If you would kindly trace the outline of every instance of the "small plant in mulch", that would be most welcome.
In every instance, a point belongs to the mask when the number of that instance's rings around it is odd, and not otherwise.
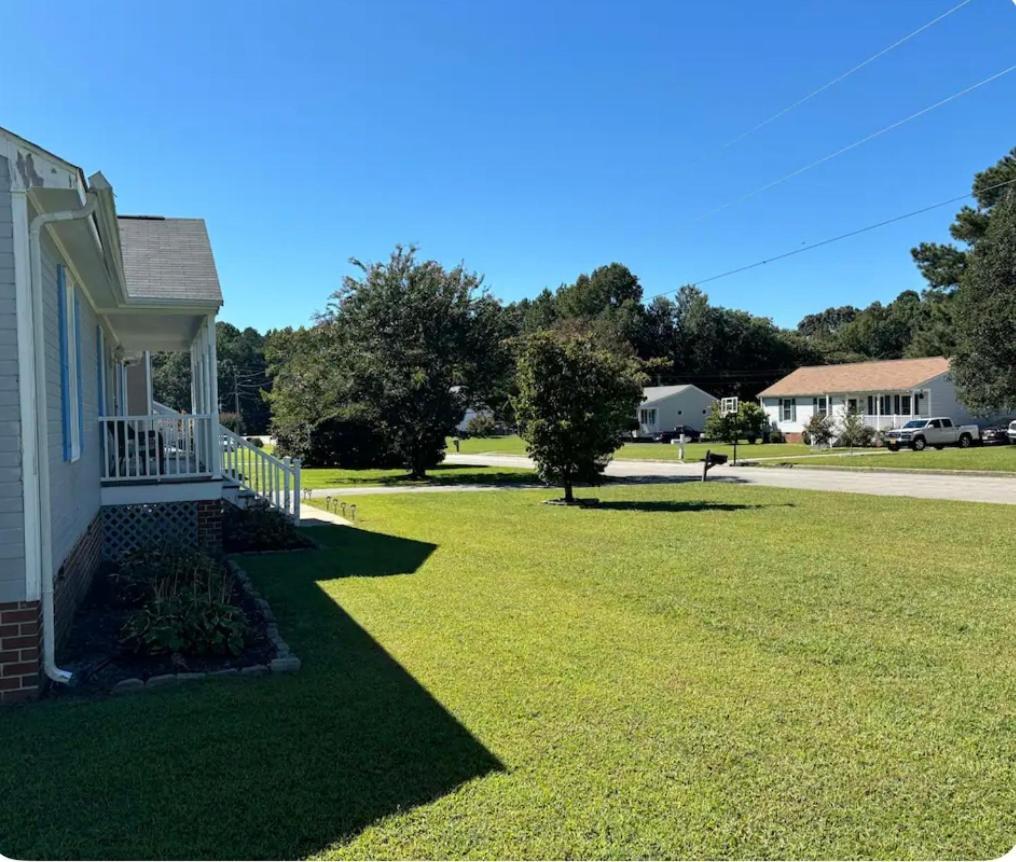
[[[254,500],[245,508],[230,506],[226,508],[223,520],[223,544],[227,552],[234,553],[257,551],[288,550],[310,547],[312,543],[301,535],[286,515],[270,506],[266,500]]]
[[[121,631],[121,641],[129,650],[150,655],[177,654],[183,656],[216,655],[239,655],[243,650],[248,625],[245,614],[233,601],[235,586],[231,575],[222,562],[198,548],[163,546],[136,551],[122,560],[119,571],[110,577],[118,602],[133,608]]]

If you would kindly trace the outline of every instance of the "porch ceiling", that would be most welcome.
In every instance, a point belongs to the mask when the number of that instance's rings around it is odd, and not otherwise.
[[[147,350],[154,351],[184,351],[189,349],[207,315],[207,311],[200,312],[172,311],[163,309],[149,311],[107,312],[106,317],[124,350],[129,353]]]

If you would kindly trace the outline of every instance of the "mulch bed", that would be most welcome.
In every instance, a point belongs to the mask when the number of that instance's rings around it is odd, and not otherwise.
[[[267,622],[261,609],[250,594],[234,582],[232,602],[242,608],[247,618],[248,631],[243,652],[237,656],[185,656],[174,655],[152,656],[135,653],[123,647],[119,640],[120,631],[134,609],[115,603],[109,579],[113,566],[104,565],[95,577],[90,591],[76,613],[72,628],[59,652],[58,665],[74,673],[74,683],[70,686],[49,686],[51,694],[95,694],[109,692],[118,681],[131,678],[146,679],[165,674],[211,672],[269,663],[276,653],[275,647],[267,633]]]

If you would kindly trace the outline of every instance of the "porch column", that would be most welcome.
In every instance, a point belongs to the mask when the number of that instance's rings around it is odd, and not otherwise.
[[[219,427],[219,402],[217,380],[217,352],[215,320],[214,314],[208,316],[206,320],[207,344],[207,364],[209,407],[208,411],[213,418],[209,424],[211,441],[211,469],[214,477],[220,477],[222,470],[222,454]]]
[[[143,356],[146,384],[146,415],[152,416],[154,412],[154,407],[152,371],[151,351],[145,350]]]

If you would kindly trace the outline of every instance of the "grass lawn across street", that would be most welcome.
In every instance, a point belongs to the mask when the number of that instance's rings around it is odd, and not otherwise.
[[[861,450],[864,454],[856,456],[837,455],[835,449],[827,456],[794,459],[788,457],[785,463],[796,463],[802,466],[832,466],[849,469],[906,470],[948,470],[1016,473],[1016,446],[1000,446],[974,447],[967,449],[948,447],[941,450],[927,449],[921,452],[915,452],[908,449],[892,452],[885,450]],[[778,466],[782,462],[769,462],[773,466]]]
[[[135,695],[84,700],[65,697],[3,710],[0,736],[0,851],[17,858],[490,858],[858,858],[992,858],[1016,842],[1016,567],[1016,539],[1010,507],[692,483],[597,488],[601,508],[570,509],[540,505],[553,491],[360,497],[361,528],[322,527],[311,531],[326,548],[242,558],[304,666],[297,675],[207,681]]]

